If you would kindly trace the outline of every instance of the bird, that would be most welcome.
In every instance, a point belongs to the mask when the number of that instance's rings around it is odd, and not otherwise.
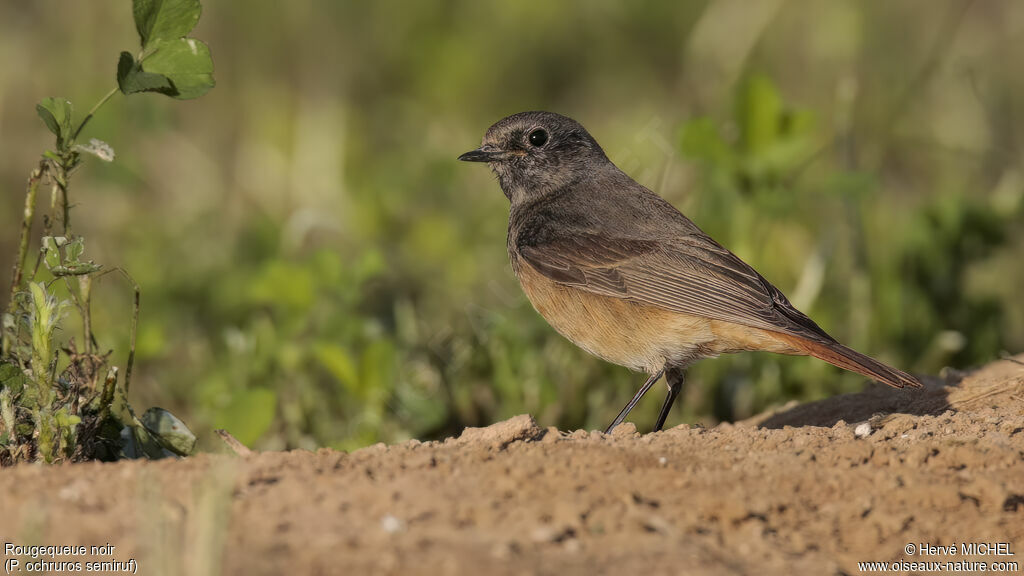
[[[653,431],[660,432],[685,381],[685,371],[694,361],[747,350],[810,356],[897,388],[922,386],[916,377],[842,345],[792,304],[782,292],[740,258],[718,243],[665,199],[632,179],[612,162],[589,132],[577,121],[553,112],[531,111],[509,115],[488,128],[479,147],[457,157],[459,161],[488,163],[510,205],[506,246],[513,271],[532,306],[562,336],[589,353],[611,363],[648,374],[648,378],[605,431],[610,433],[664,374],[668,390]]]

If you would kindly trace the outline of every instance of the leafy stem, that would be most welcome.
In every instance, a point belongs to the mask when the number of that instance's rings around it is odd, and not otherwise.
[[[122,51],[117,64],[116,84],[75,124],[72,101],[62,97],[45,97],[36,106],[36,112],[55,139],[55,146],[44,153],[29,177],[7,308],[0,320],[0,465],[29,460],[52,462],[60,460],[107,459],[185,455],[194,449],[195,437],[180,420],[162,409],[151,408],[139,420],[126,400],[134,367],[141,288],[123,269],[116,268],[132,286],[133,296],[129,349],[123,385],[118,396],[116,367],[108,366],[108,353],[99,355],[90,310],[93,281],[102,275],[101,266],[83,258],[84,238],[74,236],[71,226],[70,179],[88,154],[110,163],[115,155],[110,145],[93,138],[86,146],[76,143],[93,117],[118,91],[127,94],[154,92],[180,99],[198,98],[214,86],[213,64],[207,45],[187,36],[197,24],[201,11],[200,0],[132,0],[141,49],[137,56]],[[25,270],[40,184],[46,179],[51,186],[49,210],[43,217],[41,245],[34,269]],[[62,347],[57,339],[66,312],[74,306],[81,320],[84,351],[80,353],[72,338]],[[52,283],[62,281],[68,293],[63,297],[51,290]],[[52,278],[48,281],[35,280],[42,264]],[[67,367],[57,372],[62,351],[67,357]],[[62,236],[50,235],[56,223],[62,224]],[[96,390],[104,372],[102,390]]]
[[[39,184],[50,167],[44,158],[29,176],[17,255],[14,266],[10,289],[7,314],[15,315],[16,309],[15,298],[20,288],[29,245],[32,224],[34,217],[37,192]],[[11,344],[8,340],[8,332],[4,330],[4,336],[0,350],[6,351],[10,349]]]
[[[73,133],[71,140],[73,142],[77,139],[83,129],[96,112],[119,91],[119,87],[115,86],[99,101],[92,107]]]

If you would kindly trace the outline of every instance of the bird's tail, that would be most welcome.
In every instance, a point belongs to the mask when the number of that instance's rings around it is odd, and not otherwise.
[[[782,337],[792,345],[806,354],[825,361],[836,366],[865,376],[894,387],[901,388],[908,386],[916,388],[922,387],[922,383],[915,377],[905,372],[887,365],[879,361],[836,342],[819,342],[796,336],[785,335]]]

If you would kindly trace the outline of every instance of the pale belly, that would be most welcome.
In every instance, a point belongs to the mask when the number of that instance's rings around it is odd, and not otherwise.
[[[536,310],[561,334],[575,344],[592,354],[610,362],[648,373],[655,373],[666,365],[684,366],[695,360],[743,350],[760,350],[790,354],[798,352],[768,331],[666,310],[621,299],[597,295],[578,289],[557,284],[537,272],[524,262],[517,273],[524,291]]]

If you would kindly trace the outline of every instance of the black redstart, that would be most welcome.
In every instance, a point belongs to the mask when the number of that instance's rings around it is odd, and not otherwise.
[[[764,351],[796,355],[809,355],[895,387],[922,386],[916,378],[840,344],[798,309],[777,289],[746,263],[712,239],[669,203],[619,170],[583,126],[568,117],[546,112],[524,112],[504,118],[488,129],[479,148],[461,155],[458,160],[489,163],[511,204],[507,247],[513,269],[534,308],[562,335],[588,352],[611,362],[651,375],[606,431],[610,433],[664,373],[669,389],[654,430],[660,430],[682,386],[685,368],[695,360],[740,351]]]

